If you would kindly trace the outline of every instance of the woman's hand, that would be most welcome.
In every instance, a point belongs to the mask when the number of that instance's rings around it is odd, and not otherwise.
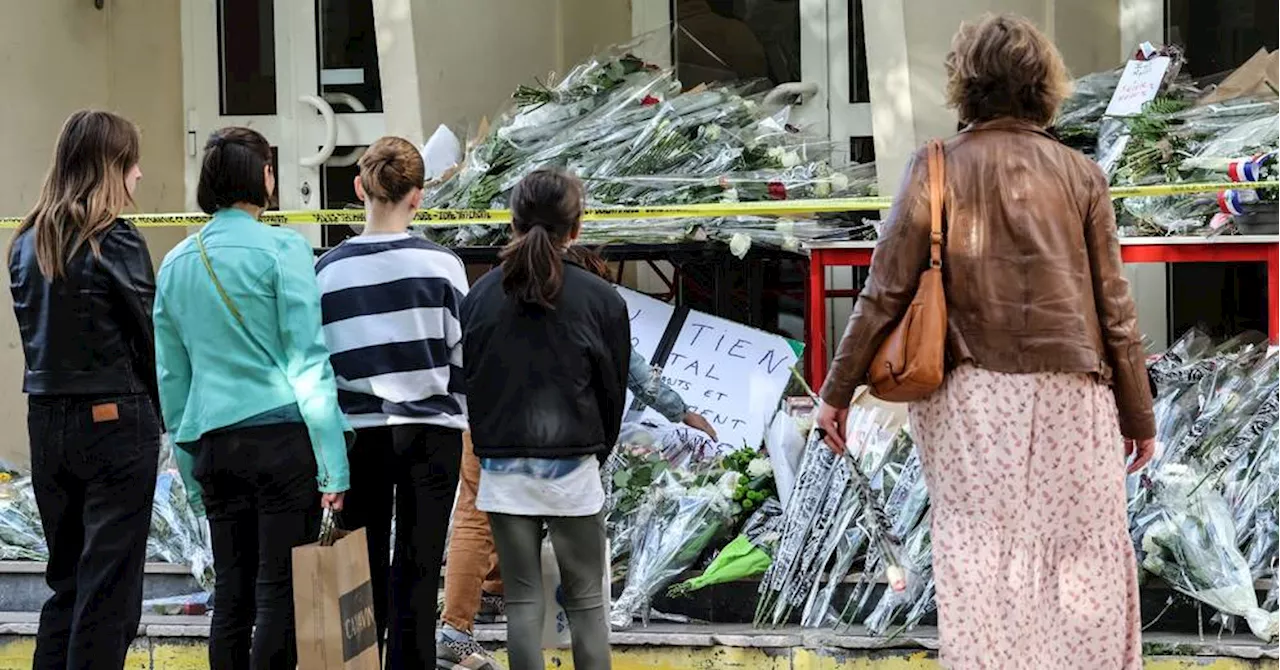
[[[824,401],[820,401],[815,419],[818,429],[822,431],[822,438],[830,449],[838,455],[843,455],[847,449],[844,438],[847,419],[849,411],[847,407],[839,409],[828,404]]]
[[[683,420],[684,424],[701,431],[710,436],[712,440],[717,440],[717,433],[708,420],[703,415],[690,411],[685,413]]]
[[[1133,458],[1127,469],[1128,474],[1133,474],[1141,470],[1146,467],[1155,455],[1156,445],[1156,441],[1153,437],[1139,440],[1125,440],[1125,447],[1126,459]]]
[[[335,512],[342,511],[344,502],[345,492],[337,493],[326,493],[322,495],[321,503],[323,509],[329,509]]]

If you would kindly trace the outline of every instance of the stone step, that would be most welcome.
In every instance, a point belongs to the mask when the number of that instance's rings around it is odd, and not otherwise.
[[[13,612],[38,612],[51,593],[44,580],[45,563],[39,562],[14,561],[0,561],[0,611]],[[144,577],[143,592],[144,600],[190,594],[202,590],[186,566],[166,563],[148,563]]]

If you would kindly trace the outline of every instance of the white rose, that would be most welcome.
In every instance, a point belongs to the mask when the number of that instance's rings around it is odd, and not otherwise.
[[[830,180],[822,179],[816,182],[814,189],[814,194],[820,198],[826,198],[830,196],[832,192],[832,184]]]
[[[729,247],[731,253],[736,257],[740,259],[744,258],[751,246],[752,242],[750,236],[740,233],[734,233],[730,240]]]
[[[721,128],[716,124],[709,124],[703,128],[705,128],[705,137],[709,140],[714,141],[719,139],[721,135]]]
[[[847,176],[839,172],[835,172],[831,177],[831,182],[834,192],[840,192],[845,191],[849,186],[849,180]]]
[[[770,461],[764,458],[756,458],[749,462],[747,468],[747,474],[752,478],[758,478],[772,474],[773,470]]]
[[[784,152],[781,160],[783,168],[789,168],[797,166],[802,162],[799,154],[793,151],[788,152]]]

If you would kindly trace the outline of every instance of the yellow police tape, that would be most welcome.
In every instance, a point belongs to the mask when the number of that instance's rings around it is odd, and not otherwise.
[[[739,216],[792,216],[808,214],[881,210],[891,206],[891,199],[882,197],[794,200],[629,207],[588,208],[584,213],[584,220],[591,221],[698,218]],[[1231,189],[1277,188],[1279,181],[1245,183],[1227,182],[1199,183],[1183,183],[1113,187],[1110,194],[1116,198],[1211,193]],[[415,217],[416,222],[445,226],[507,223],[511,220],[509,209],[423,209]],[[270,212],[263,215],[262,221],[269,224],[308,225],[364,224],[365,212],[361,209]],[[140,214],[126,217],[141,227],[174,227],[202,225],[210,218],[203,214]],[[17,227],[21,218],[0,218],[0,229]]]

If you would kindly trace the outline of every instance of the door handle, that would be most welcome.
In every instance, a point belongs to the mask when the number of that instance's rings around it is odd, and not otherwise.
[[[321,166],[328,160],[335,150],[337,141],[337,125],[336,116],[331,106],[321,97],[311,94],[299,96],[299,102],[309,105],[319,111],[325,123],[325,141],[319,152],[314,155],[300,159],[299,163],[305,167],[313,168]]]
[[[347,93],[339,92],[325,92],[323,96],[324,100],[332,105],[344,105],[357,113],[363,113],[367,111],[366,106],[355,96]],[[340,156],[332,156],[325,161],[325,165],[331,167],[348,167],[356,164],[365,152],[365,148],[359,147],[354,149],[348,154]]]
[[[775,109],[791,104],[802,104],[808,99],[818,94],[820,90],[819,84],[811,82],[790,82],[780,84],[766,94],[761,105],[766,109]]]

